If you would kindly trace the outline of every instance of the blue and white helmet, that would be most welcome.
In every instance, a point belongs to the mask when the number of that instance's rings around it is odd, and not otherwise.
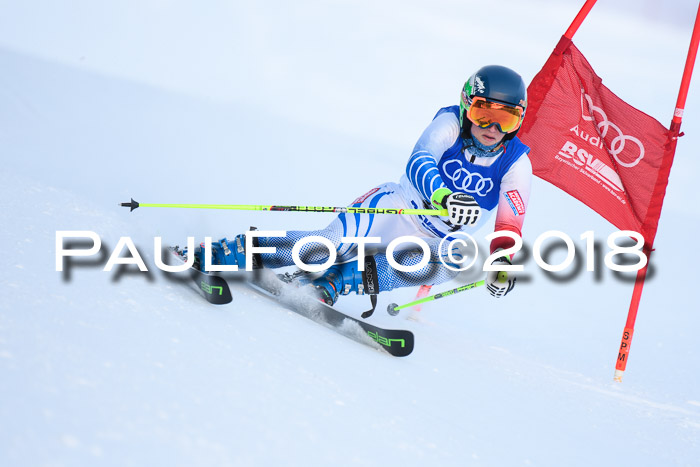
[[[521,76],[510,68],[498,65],[490,65],[481,68],[470,77],[464,85],[460,98],[460,125],[464,130],[466,121],[468,126],[467,114],[473,97],[478,96],[490,101],[522,107],[524,116],[527,106],[527,89]],[[514,137],[518,130],[506,135],[507,140]]]

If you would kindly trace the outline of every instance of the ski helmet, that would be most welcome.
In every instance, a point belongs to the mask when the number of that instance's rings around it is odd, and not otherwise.
[[[460,126],[466,134],[471,135],[469,121],[466,117],[474,97],[482,97],[489,101],[522,108],[522,117],[516,129],[505,135],[504,140],[512,139],[520,128],[527,106],[527,92],[525,84],[521,76],[510,68],[497,65],[490,65],[481,68],[468,79],[463,88],[460,100]]]

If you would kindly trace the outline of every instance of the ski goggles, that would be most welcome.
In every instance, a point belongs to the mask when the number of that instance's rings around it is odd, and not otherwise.
[[[524,117],[524,109],[520,107],[489,101],[482,97],[471,97],[471,102],[467,114],[467,118],[473,123],[482,128],[487,128],[496,123],[502,133],[511,133],[519,128]]]

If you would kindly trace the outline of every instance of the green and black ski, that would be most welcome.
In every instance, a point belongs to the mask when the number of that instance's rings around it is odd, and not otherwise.
[[[414,336],[412,332],[407,330],[387,329],[378,327],[359,319],[350,316],[304,292],[303,288],[297,288],[280,280],[277,274],[269,270],[264,269],[253,272],[254,278],[247,284],[254,289],[288,309],[294,312],[326,326],[352,339],[362,343],[378,346],[393,356],[401,357],[409,355],[414,349]]]
[[[240,282],[291,311],[327,327],[349,338],[361,343],[382,349],[393,356],[402,357],[412,353],[414,346],[414,334],[407,330],[387,329],[378,327],[359,319],[347,315],[304,292],[303,287],[299,288],[284,282],[271,270],[261,269],[252,272],[247,280]],[[189,273],[201,294],[209,303],[223,305],[233,302],[233,295],[227,281],[223,277],[210,273],[205,273],[190,267]],[[180,262],[184,261],[181,251],[176,248],[170,248]]]
[[[190,268],[189,273],[204,298],[210,303],[218,305],[223,305],[232,302],[233,298],[228,284],[224,278],[213,274],[205,273],[193,268]]]

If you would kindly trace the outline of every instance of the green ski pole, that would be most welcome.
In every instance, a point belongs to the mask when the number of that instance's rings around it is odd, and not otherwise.
[[[172,208],[199,209],[215,209],[236,210],[259,211],[282,211],[305,212],[339,213],[360,214],[384,214],[407,215],[449,216],[447,209],[436,210],[434,209],[397,209],[375,208],[351,207],[309,206],[269,205],[234,205],[212,204],[171,204],[139,203],[132,198],[130,202],[120,203],[120,206],[130,208],[130,212],[139,207]]]
[[[400,306],[392,302],[387,308],[387,312],[391,315],[396,317],[400,310],[449,296],[481,286],[485,285],[485,280],[481,280],[473,283],[468,284],[443,292],[438,293],[412,302]],[[507,279],[507,272],[500,272],[498,276],[498,280],[504,283]]]

